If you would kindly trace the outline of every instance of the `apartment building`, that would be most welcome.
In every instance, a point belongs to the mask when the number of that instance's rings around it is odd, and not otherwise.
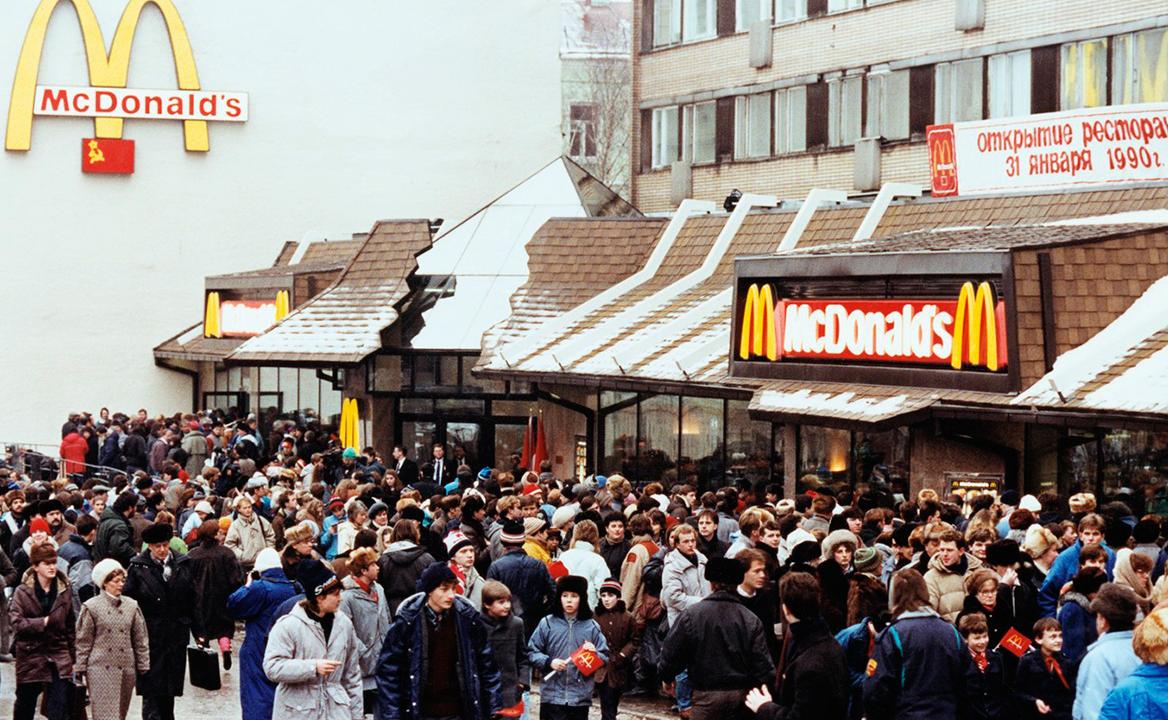
[[[830,187],[863,194],[887,182],[912,182],[928,187],[930,169],[924,132],[931,125],[1101,106],[1168,101],[1168,6],[1161,0],[1031,2],[1024,0],[638,0],[634,10],[632,203],[645,212],[672,210],[685,197],[721,201],[733,188],[800,198],[812,187]]]

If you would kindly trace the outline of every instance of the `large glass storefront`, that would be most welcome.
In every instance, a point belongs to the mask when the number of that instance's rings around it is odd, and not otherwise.
[[[217,410],[232,418],[246,417],[249,413],[256,413],[260,421],[260,426],[266,430],[275,419],[293,419],[302,424],[318,423],[327,428],[336,427],[341,412],[343,379],[342,371],[323,370],[308,368],[267,367],[232,367],[215,370],[213,390],[205,391],[202,396],[203,409]]]
[[[900,427],[881,432],[854,431],[801,424],[797,429],[799,490],[812,485],[821,483],[852,486],[870,479],[876,474],[889,481],[903,480],[906,485],[909,477],[909,449],[910,431],[908,427]]]
[[[1106,497],[1129,492],[1137,506],[1146,502],[1149,513],[1155,503],[1159,508],[1154,512],[1168,511],[1168,502],[1164,498],[1162,479],[1168,475],[1168,431],[1105,429],[1101,430],[1054,430],[1059,435],[1055,453],[1047,454],[1048,461],[1040,465],[1049,470],[1039,477],[1038,487],[1066,494],[1083,491],[1091,491]],[[1032,442],[1029,451],[1039,452],[1033,433],[1027,437]]]
[[[781,483],[783,475],[783,442],[781,426],[750,420],[747,411],[748,401],[661,394],[601,391],[598,400],[600,409],[599,472],[609,474],[618,472],[639,485],[660,480],[668,486],[676,482],[684,482],[705,490],[732,484],[744,479],[756,487],[770,482]]]

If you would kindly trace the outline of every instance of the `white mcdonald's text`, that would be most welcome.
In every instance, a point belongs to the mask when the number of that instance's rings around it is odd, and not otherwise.
[[[920,301],[912,302],[867,300],[844,304],[840,302],[809,302],[787,301],[783,306],[782,354],[787,357],[835,357],[845,359],[891,359],[926,363],[949,364],[952,350],[953,301]]]

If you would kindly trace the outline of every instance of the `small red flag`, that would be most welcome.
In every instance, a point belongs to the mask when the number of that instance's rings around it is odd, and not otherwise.
[[[570,655],[570,659],[584,677],[589,677],[604,664],[600,657],[595,652],[586,649],[582,646]]]
[[[533,453],[531,470],[539,474],[542,462],[549,459],[543,420],[539,418],[535,418],[535,441]]]
[[[554,580],[570,574],[570,572],[564,563],[558,559],[548,564],[548,569],[549,573]]]
[[[998,647],[1004,649],[1018,657],[1022,657],[1030,647],[1032,643],[1030,639],[1015,629],[1011,627],[1007,633],[1000,642]]]
[[[134,170],[134,160],[135,144],[133,140],[128,140],[104,138],[84,138],[82,142],[81,163],[82,172],[87,173],[116,174],[132,174]]]

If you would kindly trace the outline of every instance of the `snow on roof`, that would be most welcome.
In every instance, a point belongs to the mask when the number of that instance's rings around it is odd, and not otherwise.
[[[1012,401],[1014,405],[1107,410],[1146,413],[1168,413],[1168,275],[1153,283],[1125,312],[1103,330],[1079,346],[1063,354],[1056,360],[1053,369]]]

